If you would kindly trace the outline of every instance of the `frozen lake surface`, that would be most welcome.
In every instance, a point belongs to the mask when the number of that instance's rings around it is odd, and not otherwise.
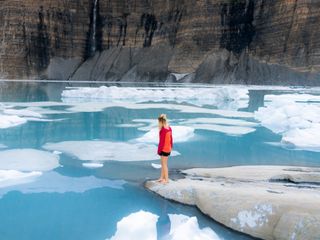
[[[307,89],[301,88],[250,86],[216,86],[192,85],[188,86],[170,85],[109,85],[78,83],[52,83],[0,82],[0,239],[119,239],[123,240],[132,239],[187,239],[186,236],[202,239],[251,239],[243,235],[230,230],[214,222],[194,208],[170,202],[144,189],[144,180],[159,178],[159,161],[155,151],[158,139],[157,116],[161,113],[166,113],[173,128],[174,140],[174,151],[169,161],[172,177],[180,177],[176,170],[197,167],[218,167],[240,165],[277,165],[320,166],[320,90],[316,88]],[[136,230],[129,227],[137,223]]]

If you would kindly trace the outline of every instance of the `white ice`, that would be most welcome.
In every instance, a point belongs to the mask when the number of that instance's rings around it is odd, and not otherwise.
[[[41,114],[34,111],[33,111],[26,109],[7,109],[3,111],[4,114],[11,115],[15,115],[21,117],[26,117],[41,118],[42,116]]]
[[[12,149],[8,150],[0,151],[0,169],[5,170],[31,171],[48,171],[57,168],[59,165],[59,157],[55,154],[49,152],[33,149]]]
[[[277,95],[269,94],[265,95],[264,100],[267,101],[274,101],[291,100],[297,102],[320,102],[320,95],[305,94],[293,93],[291,94],[281,94]]]
[[[282,135],[282,144],[293,144],[297,149],[301,149],[313,151],[320,151],[320,107],[311,103],[301,103],[290,100],[277,99],[276,101],[271,102],[268,106],[259,108],[255,113],[255,118],[261,122],[261,125],[269,129],[274,132]]]
[[[157,235],[157,222],[159,217],[152,213],[140,210],[139,212],[135,212],[121,219],[117,224],[117,228],[116,233],[109,240],[127,240],[129,236],[130,240],[156,240],[158,236]],[[170,232],[165,235],[162,239],[173,240],[218,240],[220,239],[217,235],[212,229],[208,228],[200,228],[196,217],[190,217],[183,215],[169,214],[169,218],[171,223]]]
[[[224,133],[228,135],[231,135],[236,136],[248,134],[255,131],[256,130],[255,128],[239,126],[235,126],[229,125],[230,126],[225,125],[209,124],[190,124],[189,126],[193,127],[195,129],[199,130],[203,130],[219,132]]]
[[[38,172],[24,173],[27,179],[23,179],[20,183],[14,182],[10,185],[4,186],[0,188],[0,196],[3,196],[7,193],[11,191],[18,191],[25,194],[34,193],[64,193],[69,192],[82,193],[92,189],[102,188],[105,187],[117,189],[123,189],[123,186],[126,182],[122,180],[113,180],[103,179],[97,178],[93,176],[77,177],[64,176],[56,172],[52,171],[50,172],[46,172],[42,174]],[[1,179],[0,182],[1,185]]]
[[[14,127],[23,124],[27,122],[27,120],[18,116],[10,115],[6,115],[0,114],[0,129]]]
[[[173,240],[179,240],[183,239],[188,240],[218,240],[220,239],[216,233],[211,229],[207,227],[202,229],[200,228],[196,217],[190,217],[180,214],[169,214],[169,216],[171,224],[170,232],[168,238],[168,239]]]
[[[213,124],[226,125],[241,126],[250,127],[254,127],[258,125],[257,123],[244,120],[240,119],[228,118],[191,118],[193,119],[188,119],[180,122],[180,123],[185,124]]]
[[[161,167],[161,165],[159,164],[151,163],[151,166],[156,169],[160,169]]]
[[[157,240],[157,230],[156,225],[158,218],[158,216],[149,212],[141,211],[133,213],[121,219],[117,224],[117,228],[116,233],[109,240],[126,240],[130,239],[131,240]]]
[[[194,129],[190,127],[184,126],[171,126],[172,130],[172,133],[174,142],[184,142],[188,141],[194,137]],[[159,139],[159,129],[157,128],[155,128],[146,133],[141,137],[136,140],[143,143],[158,143]]]
[[[119,102],[133,102],[138,103],[151,101],[155,102],[170,101],[191,103],[202,106],[203,105],[212,105],[224,108],[232,108],[247,107],[248,91],[246,88],[225,87],[197,88],[174,88],[170,87],[162,88],[152,88],[120,87],[112,86],[110,87],[102,86],[97,88],[88,87],[84,87],[69,89],[67,89],[62,92],[62,96],[64,99],[68,98],[85,99],[89,100],[100,99],[107,99],[108,101]]]
[[[98,161],[106,161],[110,160],[115,161],[141,161],[156,160],[160,158],[157,155],[157,147],[152,144],[139,143],[133,142],[121,142],[99,141],[66,141],[64,142],[52,143],[48,143],[43,146],[43,148],[49,150],[54,151],[54,150],[62,152],[75,157],[81,160]],[[173,151],[172,156],[180,154],[174,151]]]
[[[103,164],[101,163],[97,163],[91,162],[93,163],[88,162],[90,163],[82,163],[82,166],[90,169],[94,169],[103,167]]]
[[[38,171],[27,172],[23,172],[14,170],[0,170],[0,188],[4,188],[7,187],[12,186],[29,183],[34,181],[37,178],[42,175],[42,173]]]

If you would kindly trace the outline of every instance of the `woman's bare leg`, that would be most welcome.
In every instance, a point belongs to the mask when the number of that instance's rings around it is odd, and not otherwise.
[[[167,183],[169,182],[168,167],[167,163],[168,161],[168,157],[161,156],[163,157],[161,157],[162,165],[163,169],[164,177],[163,181],[160,182]]]
[[[161,155],[161,173],[160,178],[156,181],[161,182],[164,178],[164,169],[163,162],[163,158]]]

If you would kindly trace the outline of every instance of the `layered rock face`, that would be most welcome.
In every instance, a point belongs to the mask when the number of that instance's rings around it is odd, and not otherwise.
[[[317,25],[320,20],[320,2],[312,0],[301,1],[293,0],[229,0],[209,1],[199,0],[145,1],[137,0],[111,1],[93,0],[65,1],[38,0],[32,1],[2,0],[0,9],[0,78],[61,79],[127,81],[167,81],[229,83],[288,84],[297,84],[320,85],[320,33]]]

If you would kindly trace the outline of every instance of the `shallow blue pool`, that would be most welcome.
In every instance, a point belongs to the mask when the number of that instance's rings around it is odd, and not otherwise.
[[[320,148],[308,133],[318,128],[319,123],[317,119],[320,100],[320,89],[249,87],[230,87],[222,86],[211,88],[204,86],[123,85],[115,87],[111,84],[104,88],[99,88],[101,84],[59,83],[38,83],[0,82],[0,239],[109,239],[118,231],[126,231],[125,227],[120,228],[117,224],[126,217],[141,210],[158,216],[155,227],[158,239],[167,239],[170,234],[170,219],[168,214],[182,214],[190,217],[196,216],[200,231],[208,227],[221,239],[251,239],[246,236],[219,225],[192,207],[170,202],[144,189],[143,184],[147,179],[155,179],[159,176],[158,161],[155,152],[157,140],[156,122],[157,116],[161,113],[167,113],[174,132],[174,152],[169,161],[170,173],[173,179],[179,177],[178,169],[197,167],[220,167],[238,165],[285,165],[320,166]],[[305,141],[299,141],[305,136]]]

